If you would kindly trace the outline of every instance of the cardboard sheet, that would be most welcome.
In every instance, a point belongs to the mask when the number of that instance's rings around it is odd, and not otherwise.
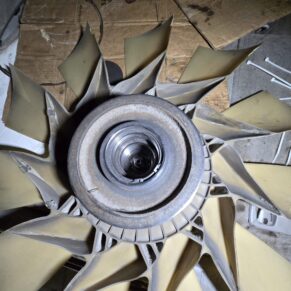
[[[259,28],[269,22],[274,21],[290,13],[291,13],[291,3],[287,0],[235,0],[237,1],[228,0],[175,0],[187,16],[191,23],[197,27],[207,38],[212,45],[216,48],[221,48],[254,30]]]

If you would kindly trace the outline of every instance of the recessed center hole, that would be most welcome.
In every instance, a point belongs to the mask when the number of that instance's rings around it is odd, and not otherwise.
[[[121,155],[121,165],[125,173],[125,177],[132,179],[145,178],[154,171],[155,167],[158,165],[159,161],[158,153],[154,145],[150,142],[144,143],[146,144],[140,143],[133,143],[128,145],[124,150]]]
[[[158,136],[152,131],[145,127],[141,124],[136,122],[128,122],[118,126],[108,133],[102,144],[99,156],[100,156],[101,166],[103,172],[108,179],[115,179],[126,184],[141,183],[153,176],[159,170],[162,160],[162,147]]]

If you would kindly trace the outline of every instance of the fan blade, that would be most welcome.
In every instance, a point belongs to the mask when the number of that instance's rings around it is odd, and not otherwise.
[[[226,283],[224,278],[222,277],[222,273],[218,269],[213,260],[212,256],[206,253],[201,257],[201,258],[198,265],[196,265],[194,269],[199,279],[199,280],[202,290],[213,291],[229,291],[230,289]]]
[[[239,50],[212,50],[214,49],[199,46],[194,53],[190,61],[186,67],[180,78],[178,83],[186,83],[221,77],[225,77],[228,75],[258,47],[256,46],[245,49]]]
[[[5,126],[3,122],[0,119],[0,146],[15,148],[29,151],[39,155],[43,155],[45,152],[45,147],[44,143],[41,142],[22,134],[9,128]]]
[[[146,66],[156,58],[163,52],[165,51],[168,45],[169,38],[171,29],[172,17],[171,17],[165,21],[161,24],[155,28],[141,35],[130,38],[125,39],[125,59],[126,75],[127,77],[131,76]]]
[[[240,157],[233,148],[227,145],[224,145],[214,152],[212,156],[213,168],[214,171],[219,177],[226,186],[231,193],[237,196],[258,206],[278,214],[279,213],[275,206],[271,202],[263,191],[255,182],[245,168],[242,161]]]
[[[156,80],[165,56],[165,52],[163,52],[143,69],[139,72],[133,76],[125,80],[120,82],[113,87],[113,95],[120,95],[137,94],[144,93],[148,90],[155,86]]]
[[[58,102],[50,93],[46,92],[45,93],[46,104],[47,112],[47,117],[48,115],[50,133],[48,145],[48,154],[54,161],[55,157],[56,141],[58,132],[60,129],[69,118],[70,114],[63,105]]]
[[[85,30],[82,35],[78,43],[75,47],[71,53],[63,63],[58,67],[63,77],[69,86],[74,92],[78,98],[83,95],[91,79],[91,76],[95,69],[97,65],[98,60],[101,54],[99,47],[96,41],[95,36],[91,33],[89,25],[87,25]]]
[[[0,275],[1,289],[2,291],[33,290],[39,290],[71,256],[71,253],[59,247],[6,232],[5,232],[0,235]]]
[[[232,118],[238,121],[245,122],[257,127],[270,131],[279,132],[291,129],[291,107],[281,102],[276,98],[266,92],[261,92],[254,95],[235,104],[222,113],[225,117]]]
[[[177,291],[192,290],[199,291],[203,291],[203,290],[200,285],[198,277],[194,271],[193,270],[189,272],[181,282],[177,289],[176,289]]]
[[[90,242],[88,240],[92,231],[92,227],[86,218],[61,215],[55,215],[53,216],[43,217],[32,220],[29,221],[16,226],[8,231],[27,237],[52,244],[62,247],[75,254],[89,254],[91,250]]]
[[[49,118],[50,127],[51,135],[53,130],[54,133],[55,132],[57,128],[61,125],[69,118],[70,114],[65,107],[54,98],[50,93],[46,91],[45,94],[47,113],[47,114]]]
[[[263,242],[237,223],[235,225],[235,241],[237,261],[238,277],[239,286],[241,290],[255,290],[259,291],[286,290],[290,290],[291,282],[291,264]]]
[[[12,93],[12,99],[7,118],[5,123],[8,127],[37,140],[43,142],[47,141],[49,133],[48,123],[46,113],[46,106],[44,98],[44,90],[37,84],[27,77],[20,71],[11,65],[10,69],[12,78],[12,84],[13,88]]]
[[[290,147],[289,141],[291,140],[291,131],[285,131],[281,133],[273,133],[268,135],[260,136],[244,139],[229,141],[228,144],[235,148],[243,160],[247,162],[259,162],[264,161],[264,163],[270,163],[283,164],[290,165],[291,159],[290,161],[291,156],[289,155]],[[260,155],[257,155],[259,151]]]
[[[203,221],[204,231],[204,241],[217,268],[220,272],[231,290],[237,290],[235,279],[236,277],[236,266],[234,244],[234,235],[233,231],[235,218],[234,206],[232,200],[229,198],[209,198],[204,205],[201,212]]]
[[[221,113],[219,113],[207,106],[201,104],[197,104],[195,109],[193,118],[192,119],[195,125],[199,130],[202,134],[208,134],[213,136],[218,137],[224,140],[228,140],[241,138],[269,134],[269,132],[229,118],[224,117]]]
[[[21,170],[17,166],[13,160],[10,156],[8,152],[0,151],[0,210],[4,210],[16,208],[31,205],[44,203],[38,191]]]
[[[165,244],[157,261],[157,266],[153,267],[151,282],[152,288],[154,290],[175,290],[187,275],[193,268],[195,264],[199,259],[200,256],[201,246],[193,241],[190,240],[185,236],[181,234],[177,234],[166,241]],[[198,283],[196,281],[196,286]]]
[[[7,127],[0,120],[0,145],[8,146],[15,148],[19,148],[36,153],[37,154],[42,155],[46,153],[46,148],[45,144],[11,129]],[[45,107],[48,118],[49,130],[49,148],[50,153],[53,153],[55,136],[57,130],[64,122],[69,116],[68,111],[48,92],[44,91],[46,105]],[[43,98],[40,95],[39,98]],[[33,96],[32,94],[28,96]],[[38,109],[42,110],[41,108]]]
[[[67,184],[66,178],[61,175],[55,164],[48,159],[39,158],[28,154],[12,152],[11,155],[19,167],[37,188],[41,195],[48,208],[58,209],[59,203],[62,196],[68,193]]]
[[[204,95],[218,84],[224,78],[217,78],[208,80],[189,83],[185,84],[167,83],[161,84],[157,84],[156,88],[157,96],[162,98],[176,105],[181,105],[186,104],[195,103]]]
[[[134,289],[131,289],[131,282],[121,282],[123,283],[118,283],[112,286],[106,287],[101,290],[108,291],[129,291]]]
[[[256,182],[262,189],[266,194],[271,201],[291,220],[291,167],[284,166],[280,165],[267,164],[251,163],[244,163],[245,167],[252,177]]]
[[[45,216],[49,215],[50,211],[44,204],[39,204],[35,205],[25,206],[22,207],[5,210],[0,210],[0,232],[2,232],[11,228],[19,224],[36,218]]]
[[[188,285],[188,289],[191,286],[191,289],[198,285],[199,285],[193,269],[195,265],[198,261],[200,257],[201,250],[201,246],[195,242],[193,241],[188,241],[188,242],[177,264],[175,272],[174,272],[172,277],[167,288],[168,291],[174,291],[178,289],[179,286],[181,288],[180,284],[183,282],[184,287],[185,285],[185,280],[189,273],[192,273],[192,276],[189,278],[188,276],[188,284],[191,283],[191,284],[192,285]]]
[[[126,243],[121,243],[101,255],[102,256],[96,255],[91,257],[85,266],[75,277],[69,284],[65,290],[71,290],[97,290],[125,281],[132,280],[142,275],[146,270],[146,266],[134,245]]]
[[[99,60],[92,78],[90,82],[87,90],[85,94],[79,102],[76,107],[76,111],[84,105],[95,101],[96,102],[104,101],[105,100],[110,96],[111,92],[106,65],[106,64],[102,56],[100,56]]]

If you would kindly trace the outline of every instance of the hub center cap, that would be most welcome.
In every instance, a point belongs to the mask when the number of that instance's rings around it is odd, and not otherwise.
[[[160,168],[162,161],[162,148],[160,139],[154,132],[149,129],[151,127],[145,122],[127,122],[115,127],[108,133],[103,141],[102,140],[100,151],[97,152],[97,156],[99,153],[99,160],[102,172],[113,183],[119,182],[127,185],[145,182],[153,176]]]

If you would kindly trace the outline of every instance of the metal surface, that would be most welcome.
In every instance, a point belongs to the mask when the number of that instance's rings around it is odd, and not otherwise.
[[[261,290],[290,290],[291,267],[289,263],[274,250],[239,224],[239,202],[243,200],[259,211],[259,216],[251,216],[253,225],[263,228],[259,223],[270,217],[264,229],[290,234],[286,229],[290,222],[290,167],[282,165],[246,163],[247,155],[239,156],[248,143],[259,149],[262,143],[271,163],[290,159],[280,155],[281,148],[290,144],[290,134],[286,131],[290,126],[290,109],[266,93],[255,95],[235,105],[221,114],[197,103],[202,96],[221,81],[253,51],[254,47],[241,51],[214,51],[204,48],[198,48],[180,80],[183,84],[161,84],[156,81],[164,58],[169,36],[171,19],[144,35],[126,40],[125,51],[128,78],[110,85],[107,65],[88,26],[74,50],[60,68],[65,80],[80,99],[74,111],[70,113],[47,92],[12,67],[13,95],[7,123],[19,137],[39,141],[15,147],[14,143],[1,138],[1,145],[14,147],[0,153],[0,226],[3,231],[0,235],[0,290],[38,290],[49,283],[71,257],[82,267],[64,290],[136,290],[140,288],[150,290]],[[41,141],[45,146],[45,154],[42,158],[19,149],[39,154]],[[277,148],[268,148],[268,139],[277,140]],[[44,205],[49,214],[35,210]],[[273,263],[274,269],[269,267],[269,262]]]

